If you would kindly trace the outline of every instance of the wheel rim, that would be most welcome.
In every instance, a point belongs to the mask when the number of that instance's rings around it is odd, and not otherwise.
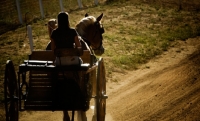
[[[17,95],[18,97],[18,92],[17,81],[15,72],[14,67],[12,61],[9,60],[8,62],[7,60],[5,72],[4,87],[4,93],[5,105],[6,117],[6,121],[18,121],[18,100]]]
[[[105,94],[106,96],[106,82],[105,73],[105,69],[104,65],[103,60],[101,57],[98,65],[97,81],[97,101],[96,99],[97,103],[96,101],[97,105],[97,121],[105,121],[106,107],[106,100],[104,96]]]

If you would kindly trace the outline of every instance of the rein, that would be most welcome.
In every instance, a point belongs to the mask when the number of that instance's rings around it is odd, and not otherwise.
[[[96,46],[93,46],[91,42],[86,39],[85,37],[81,36],[81,38],[88,44],[89,48],[90,46],[94,47]],[[102,44],[102,41],[99,46],[96,48],[92,48],[92,50],[97,50],[101,48]],[[95,37],[94,35],[93,39]],[[79,36],[80,36],[80,35],[79,34]]]

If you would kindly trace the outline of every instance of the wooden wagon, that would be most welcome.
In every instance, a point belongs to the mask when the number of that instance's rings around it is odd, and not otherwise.
[[[16,74],[13,64],[11,60],[8,60],[6,64],[4,85],[5,105],[6,117],[6,121],[19,121],[19,111],[26,111],[24,110],[33,111],[64,111],[62,110],[72,111],[72,121],[74,120],[75,111],[78,111],[79,113],[87,111],[89,108],[91,99],[94,99],[95,105],[94,113],[92,121],[104,121],[106,112],[106,101],[107,97],[106,92],[106,83],[104,63],[103,58],[96,59],[96,57],[86,50],[83,51],[83,55],[81,57],[84,63],[79,66],[54,66],[53,61],[55,60],[55,56],[53,52],[44,50],[45,51],[34,51],[29,55],[28,60],[24,60],[24,63],[20,64],[18,72]],[[77,50],[65,50],[64,53],[76,54]],[[78,120],[82,121],[86,120],[81,114],[78,119]]]

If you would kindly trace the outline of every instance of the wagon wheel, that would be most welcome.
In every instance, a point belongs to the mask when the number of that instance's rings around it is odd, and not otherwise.
[[[6,64],[5,74],[4,83],[4,93],[5,105],[6,117],[6,121],[18,121],[18,114],[19,116],[18,109],[18,97],[17,99],[18,93],[18,89],[16,75],[14,67],[12,61],[8,60]]]
[[[96,107],[97,108],[96,111],[97,121],[105,121],[106,107],[106,97],[107,99],[106,92],[106,83],[105,70],[103,58],[100,58],[99,62],[98,63],[97,78],[97,92]]]

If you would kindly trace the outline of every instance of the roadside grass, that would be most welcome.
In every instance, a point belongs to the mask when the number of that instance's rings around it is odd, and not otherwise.
[[[106,49],[105,54],[107,65],[113,65],[106,68],[111,76],[111,73],[116,71],[118,74],[118,68],[126,70],[138,69],[139,65],[145,63],[149,60],[157,55],[161,54],[163,51],[167,51],[173,41],[178,40],[185,40],[188,38],[195,37],[200,35],[199,29],[200,27],[198,23],[200,21],[197,17],[200,13],[191,14],[190,12],[182,11],[179,12],[174,9],[164,9],[162,8],[158,9],[151,7],[147,5],[135,4],[130,4],[129,2],[119,5],[114,4],[108,7],[114,8],[109,10],[108,9],[104,22],[107,30],[104,36],[105,41],[106,45]],[[109,81],[116,81],[116,78],[111,77]]]
[[[125,2],[124,0],[117,2],[109,2],[109,4],[103,4],[96,6],[78,10],[71,10],[70,15],[70,23],[73,28],[79,20],[84,17],[84,13],[88,13],[97,17],[102,13],[104,13],[104,17],[102,21],[105,29],[105,33],[103,34],[104,40],[105,54],[101,56],[104,58],[106,70],[107,77],[107,81],[114,82],[119,82],[120,80],[113,76],[113,73],[124,73],[128,70],[133,70],[139,68],[139,64],[140,65],[147,62],[152,58],[160,54],[164,51],[166,51],[175,40],[186,40],[187,38],[194,37],[200,35],[200,30],[199,19],[200,13],[192,13],[185,11],[177,11],[173,9],[166,9],[155,7],[140,3],[134,4],[130,1]],[[16,71],[17,71],[19,65],[23,60],[28,58],[28,54],[30,54],[29,40],[28,39],[25,26],[22,26],[17,29],[6,33],[0,36],[0,63],[1,67],[0,72],[0,79],[2,83],[3,81],[4,71],[6,60],[11,59],[14,63]],[[50,42],[46,24],[50,18],[55,18],[57,13],[53,13],[49,17],[43,20],[39,20],[31,23],[32,27],[32,31],[34,46],[34,50],[44,50],[49,40]],[[0,94],[4,91],[0,90]],[[1,84],[1,90],[3,87]]]

